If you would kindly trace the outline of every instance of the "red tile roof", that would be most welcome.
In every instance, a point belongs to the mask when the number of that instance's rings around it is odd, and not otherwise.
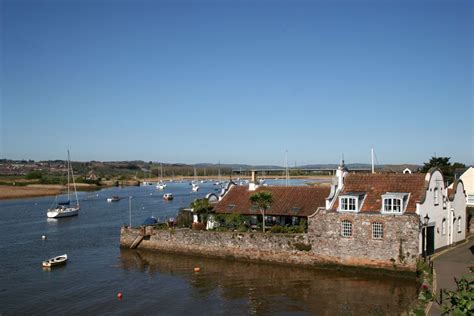
[[[426,189],[425,178],[426,174],[348,174],[344,180],[344,186],[342,191],[338,196],[353,192],[361,192],[365,193],[365,199],[360,212],[377,212],[381,210],[382,206],[382,195],[388,192],[395,193],[410,193],[406,213],[416,213],[416,203],[424,200]],[[338,198],[334,204],[333,209],[338,209],[339,205]]]
[[[270,208],[266,211],[266,215],[279,216],[308,216],[314,213],[320,207],[324,207],[326,198],[330,192],[330,186],[324,186],[311,187],[299,186],[282,187],[276,186],[266,186],[258,188],[256,191],[249,191],[247,186],[233,186],[227,193],[222,200],[218,202],[214,208],[215,213],[236,213],[246,215],[257,215],[261,212],[253,206],[249,197],[257,192],[267,191],[272,193],[273,202]]]

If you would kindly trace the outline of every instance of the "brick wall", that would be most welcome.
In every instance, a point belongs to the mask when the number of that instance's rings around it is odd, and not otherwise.
[[[402,215],[396,216],[392,215],[349,213],[340,213],[332,211],[320,211],[308,219],[308,237],[312,247],[312,252],[332,262],[345,265],[357,265],[408,270],[415,270],[418,256],[419,220],[417,215]],[[341,232],[341,224],[344,219],[352,222],[352,237],[342,237]],[[383,223],[383,238],[379,239],[372,238],[372,222]]]

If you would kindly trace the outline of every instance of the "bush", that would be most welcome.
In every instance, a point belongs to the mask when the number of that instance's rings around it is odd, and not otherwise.
[[[310,251],[312,248],[311,244],[297,243],[295,243],[294,246],[298,251]]]
[[[37,170],[33,171],[32,171],[26,174],[25,178],[28,179],[41,179],[43,175],[41,171]]]
[[[187,210],[180,210],[177,216],[176,221],[176,226],[184,228],[185,227],[190,229],[193,221],[193,217],[191,212]]]
[[[443,314],[462,315],[474,315],[474,280],[467,280],[466,278],[462,278],[459,280],[455,280],[458,289],[454,291],[444,290],[444,292],[447,296],[449,300],[449,304],[443,304]]]
[[[283,233],[290,234],[303,233],[306,231],[305,230],[304,226],[300,225],[288,226],[275,225],[271,227],[270,232],[273,233]]]
[[[275,225],[271,227],[270,232],[273,233],[286,233],[287,231],[286,232],[286,227],[283,227],[279,225]]]

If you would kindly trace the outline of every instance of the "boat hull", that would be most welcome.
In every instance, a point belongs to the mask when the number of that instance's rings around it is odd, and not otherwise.
[[[77,216],[79,212],[79,208],[77,207],[75,208],[56,209],[52,209],[48,210],[47,215],[48,218],[61,218],[66,217]]]
[[[42,266],[46,268],[48,268],[64,264],[66,263],[68,258],[66,253],[65,255],[58,256],[47,260],[42,262]]]

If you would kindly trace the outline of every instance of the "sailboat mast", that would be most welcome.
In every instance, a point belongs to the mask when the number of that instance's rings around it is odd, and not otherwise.
[[[76,203],[79,208],[79,202],[77,192],[74,176],[72,165],[70,161],[70,154],[68,149],[68,158],[69,164],[71,171],[71,175],[73,183],[74,191],[75,193]]]
[[[67,164],[67,187],[68,203],[70,200],[70,156],[69,151],[68,149]]]

